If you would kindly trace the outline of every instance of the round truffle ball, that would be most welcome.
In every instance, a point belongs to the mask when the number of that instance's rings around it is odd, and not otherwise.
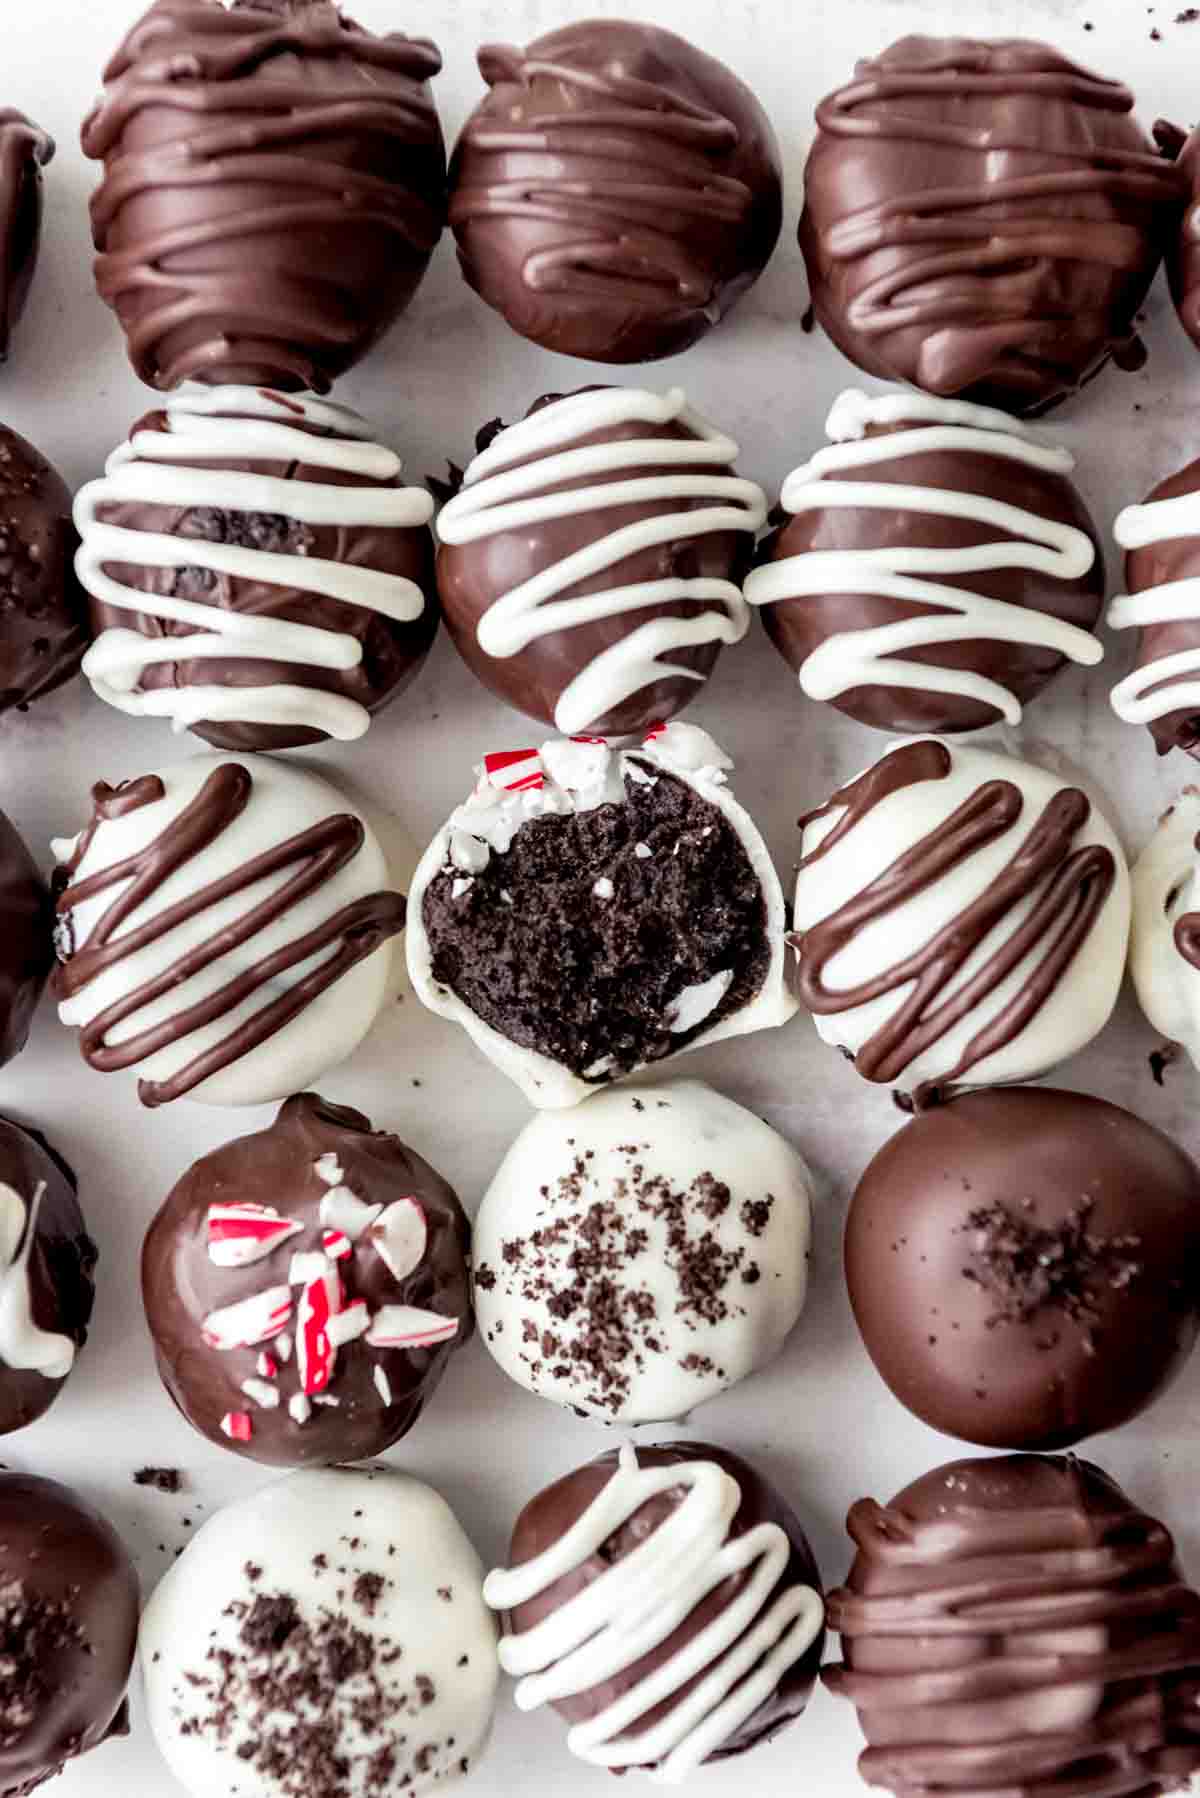
[[[72,564],[76,543],[70,493],[57,471],[24,437],[0,424],[0,713],[26,706],[76,676],[87,642],[86,604],[75,580]],[[0,182],[3,177],[3,138],[0,132]]]
[[[33,1017],[54,962],[53,914],[50,893],[33,858],[17,830],[4,813],[0,811],[0,1067],[13,1059],[25,1047]]]
[[[1035,697],[1067,660],[1094,666],[1104,654],[1094,631],[1104,596],[1104,563],[1093,523],[1070,478],[1073,455],[993,408],[911,394],[867,395],[851,389],[837,399],[826,426],[832,444],[793,472],[783,488],[782,509],[790,517],[769,541],[768,558],[748,579],[745,598],[762,609],[766,629],[809,696],[879,729],[909,732],[959,732],[1022,719],[1022,705]]]
[[[846,1225],[845,1266],[850,1299],[866,1348],[882,1377],[900,1401],[934,1429],[987,1447],[1062,1449],[1142,1413],[1180,1370],[1200,1329],[1200,1169],[1169,1137],[1129,1112],[1096,1098],[1042,1088],[1011,1087],[963,1096],[911,1120],[871,1161],[856,1190]]]
[[[152,1108],[185,1095],[214,1105],[251,1105],[285,1098],[347,1058],[365,1037],[387,998],[392,970],[391,939],[404,928],[405,900],[393,887],[383,848],[365,816],[327,781],[268,757],[203,755],[113,787],[100,782],[93,790],[93,815],[77,837],[54,843],[58,962],[54,985],[62,1023],[79,1029],[82,1057],[100,1073],[136,1069],[140,1099]]]
[[[507,1613],[507,1632],[500,1644],[500,1665],[517,1678],[516,1703],[523,1710],[546,1701],[571,1725],[567,1746],[582,1760],[617,1773],[640,1767],[675,1785],[702,1764],[744,1754],[803,1714],[815,1682],[824,1640],[824,1610],[817,1567],[800,1521],[774,1488],[738,1456],[704,1443],[673,1443],[611,1452],[553,1484],[527,1505],[514,1526],[507,1569],[490,1574],[483,1591],[488,1603]],[[604,1659],[577,1652],[594,1633],[604,1637]]]
[[[55,155],[55,142],[20,111],[0,108],[0,361],[9,356],[11,335],[23,315],[37,265],[43,219],[43,181],[41,171]]]
[[[97,287],[126,332],[130,359],[142,381],[167,390],[188,379],[325,392],[336,378],[361,359],[412,299],[445,223],[445,150],[428,82],[442,67],[434,44],[397,33],[376,36],[345,16],[331,0],[157,0],[123,41],[104,72],[104,92],[82,128],[83,152],[105,166],[91,205]]]
[[[1186,184],[1186,208],[1180,228],[1168,247],[1167,268],[1171,291],[1180,321],[1194,343],[1200,348],[1200,130],[1194,130],[1183,143],[1178,156],[1178,167]]]
[[[1123,850],[1108,820],[1089,795],[1063,778],[1009,755],[922,738],[896,746],[803,819],[794,915],[799,997],[812,1013],[819,1036],[847,1054],[863,1079],[891,1086],[918,1108],[960,1087],[1016,1082],[1040,1076],[1086,1045],[1107,1023],[1121,987],[1129,934],[1130,884]]]
[[[763,1367],[777,1355],[804,1307],[811,1222],[811,1177],[799,1153],[764,1121],[696,1080],[602,1093],[578,1111],[539,1114],[518,1135],[485,1194],[474,1228],[475,1304],[482,1337],[501,1369],[527,1390],[584,1414],[623,1425],[674,1420]]]
[[[285,1465],[359,1461],[382,1453],[411,1429],[439,1382],[451,1353],[473,1333],[468,1273],[469,1224],[454,1192],[432,1167],[393,1134],[374,1131],[363,1114],[308,1093],[288,1099],[270,1128],[235,1140],[196,1162],[174,1188],[148,1232],[141,1261],[144,1302],[161,1377],[182,1414],[207,1438],[261,1462]]]
[[[1170,1044],[1181,1044],[1195,1065],[1200,1068],[1200,794],[1189,788],[1170,806],[1132,869],[1133,913],[1129,966],[1138,1000],[1152,1027]]]
[[[854,1505],[847,1524],[858,1551],[845,1587],[828,1595],[829,1623],[840,1634],[843,1662],[823,1670],[825,1684],[855,1704],[867,1745],[858,1766],[865,1783],[897,1794],[970,1790],[1082,1798],[1102,1791],[1155,1794],[1182,1788],[1200,1765],[1194,1698],[1200,1675],[1200,1596],[1184,1583],[1169,1530],[1139,1509],[1104,1472],[1084,1460],[1021,1455],[954,1462],[926,1474],[883,1507],[868,1499]]]
[[[907,37],[856,66],[854,78],[817,108],[818,133],[807,163],[801,235],[815,317],[850,361],[876,376],[907,381],[932,394],[972,399],[1020,413],[1042,410],[1079,386],[1111,358],[1129,368],[1145,360],[1134,321],[1181,214],[1186,180],[1158,151],[1131,116],[1135,97],[1123,84],[1095,76],[1045,45],[1027,40]]]
[[[472,671],[498,698],[565,733],[636,734],[675,715],[702,689],[723,644],[739,643],[750,623],[741,584],[768,509],[761,487],[734,474],[738,445],[690,408],[679,388],[661,395],[638,389],[588,388],[568,396],[544,395],[514,427],[486,428],[458,491],[439,515],[438,585],[451,638]]]
[[[39,1133],[0,1116],[0,1436],[22,1428],[44,1414],[57,1397],[85,1341],[92,1310],[97,1248],[87,1233],[78,1201],[75,1174]]]
[[[782,217],[780,152],[772,127],[753,93],[731,70],[671,31],[627,21],[594,19],[555,30],[522,50],[508,45],[483,46],[477,60],[489,91],[465,125],[450,168],[450,219],[467,282],[521,335],[550,350],[610,364],[642,363],[682,352],[703,337],[762,273],[777,243]]]
[[[437,630],[438,614],[433,576],[432,501],[425,489],[403,486],[401,459],[372,438],[371,427],[355,411],[309,396],[233,387],[189,390],[140,420],[109,459],[105,476],[81,489],[74,508],[80,535],[79,575],[90,596],[94,641],[82,665],[98,696],[128,715],[164,717],[224,750],[275,750],[364,735],[374,713],[404,690],[422,666]]]
[[[0,1795],[21,1798],[61,1771],[65,1763],[128,1731],[125,1697],[138,1635],[139,1586],[129,1555],[109,1523],[63,1484],[29,1475],[0,1470],[0,1658],[5,1673],[0,1683]]]
[[[1112,601],[1107,622],[1116,629],[1133,628],[1137,631],[1134,669],[1112,689],[1111,701],[1116,714],[1126,723],[1147,725],[1160,755],[1175,746],[1200,759],[1200,459],[1155,486],[1144,503],[1124,508],[1113,525],[1116,541],[1125,551],[1126,592]]]
[[[450,1509],[432,1489],[400,1473],[340,1469],[302,1472],[228,1506],[204,1524],[158,1586],[143,1616],[140,1647],[150,1727],[171,1772],[195,1798],[235,1792],[261,1798],[288,1798],[334,1790],[380,1798],[409,1798],[456,1781],[472,1769],[488,1738],[498,1679],[495,1627],[481,1596],[482,1564]]]

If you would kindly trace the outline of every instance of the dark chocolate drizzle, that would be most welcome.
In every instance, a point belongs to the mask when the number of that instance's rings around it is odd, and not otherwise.
[[[95,815],[69,860],[55,875],[56,908],[64,941],[53,985],[60,1000],[72,997],[102,973],[219,903],[286,869],[296,869],[282,885],[212,937],[176,958],[160,976],[139,986],[98,1014],[80,1033],[81,1050],[91,1066],[104,1073],[128,1068],[232,1013],[260,989],[340,939],[337,952],[165,1081],[138,1081],[139,1098],[151,1107],[182,1096],[274,1036],[350,969],[404,927],[405,907],[403,896],[385,890],[345,905],[317,926],[259,960],[207,998],[112,1046],[105,1039],[123,1022],[266,929],[353,860],[364,842],[364,826],[353,814],[339,813],[267,850],[132,929],[121,929],[166,879],[214,843],[250,802],[253,776],[239,763],[216,767],[192,802],[144,850],[89,877],[74,879],[100,824],[163,798],[165,788],[156,775],[113,789],[101,782],[93,791]],[[70,920],[74,909],[116,887],[116,895],[83,944],[74,944]]]
[[[846,1012],[911,983],[912,991],[858,1051],[854,1063],[865,1079],[886,1084],[901,1077],[907,1067],[979,1005],[1047,938],[1050,946],[1011,1000],[969,1040],[954,1067],[934,1087],[920,1086],[914,1096],[917,1107],[942,1094],[977,1064],[1013,1042],[1055,991],[1104,906],[1117,874],[1114,856],[1104,845],[1070,846],[1090,818],[1091,804],[1080,789],[1064,788],[1054,796],[1005,867],[981,895],[926,942],[874,977],[849,988],[831,989],[824,984],[824,969],[865,927],[899,907],[1014,827],[1025,804],[1019,787],[1005,780],[990,780],[837,911],[791,939],[799,958],[799,988],[804,1004],[817,1016]],[[922,740],[893,751],[801,821],[802,828],[836,811],[843,813],[821,843],[801,858],[801,871],[816,863],[888,796],[921,781],[948,777],[952,754],[941,742]],[[985,938],[1027,900],[1033,900],[1029,914],[969,979],[944,995]]]

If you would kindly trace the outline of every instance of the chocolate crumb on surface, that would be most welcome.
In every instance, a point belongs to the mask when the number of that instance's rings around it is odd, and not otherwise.
[[[173,1494],[181,1492],[184,1486],[183,1475],[179,1469],[146,1466],[132,1473],[132,1480],[135,1486],[152,1488],[164,1494]]]

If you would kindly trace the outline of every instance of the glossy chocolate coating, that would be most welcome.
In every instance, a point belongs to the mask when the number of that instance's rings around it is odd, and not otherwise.
[[[815,316],[844,354],[875,376],[906,380],[931,393],[977,399],[1021,414],[1046,408],[1090,378],[1111,357],[1129,367],[1144,359],[1134,320],[1182,211],[1186,183],[1132,119],[1133,96],[1122,84],[1093,76],[1047,46],[1030,41],[910,36],[857,65],[853,80],[817,108],[818,134],[806,167],[806,196],[800,231]]]
[[[1168,252],[1167,267],[1171,291],[1181,323],[1195,344],[1200,348],[1200,129],[1193,131],[1183,144],[1178,163],[1188,185],[1188,203],[1179,232]]]
[[[1200,1170],[1171,1139],[1131,1113],[1096,1098],[1043,1088],[1012,1087],[965,1095],[914,1119],[884,1146],[862,1176],[848,1216],[844,1258],[850,1298],[866,1347],[882,1377],[902,1403],[937,1430],[985,1446],[1029,1449],[1065,1447],[1134,1418],[1164,1389],[1191,1352],[1200,1322]]]
[[[478,641],[478,623],[502,596],[600,540],[671,512],[688,512],[710,505],[712,500],[684,497],[607,507],[539,521],[456,546],[443,541],[436,556],[437,585],[447,629],[461,656],[484,686],[514,708],[552,727],[561,694],[581,673],[650,618],[690,618],[712,610],[711,602],[700,600],[657,601],[637,611],[624,611],[538,636],[515,655],[499,657],[487,653]],[[748,565],[753,541],[745,532],[714,531],[637,551],[589,576],[573,581],[561,597],[574,599],[638,583],[671,579],[741,581]],[[669,661],[700,678],[664,674],[588,725],[591,733],[615,736],[635,735],[676,715],[700,693],[720,654],[720,642],[712,641],[671,649]],[[694,435],[684,422],[646,424],[634,420],[589,433],[570,445],[571,450],[626,441],[685,440]],[[637,476],[623,469],[609,475],[591,473],[563,484],[563,490],[604,485]],[[529,407],[528,418],[563,396],[548,393]],[[717,477],[735,473],[728,465],[706,471]],[[492,435],[485,427],[480,443]]]
[[[1131,595],[1171,583],[1200,580],[1200,534],[1169,536],[1129,551],[1125,558],[1126,592]],[[1192,616],[1143,626],[1139,631],[1133,668],[1142,669],[1165,658],[1200,651],[1200,618]],[[1160,755],[1177,747],[1200,760],[1200,711],[1192,704],[1148,720],[1147,725]],[[1200,458],[1158,484],[1146,498],[1147,505],[1200,493]],[[1156,694],[1174,682],[1194,682],[1194,673],[1179,672],[1149,689]]]
[[[782,216],[780,155],[772,127],[756,98],[732,71],[669,30],[627,21],[593,19],[552,32],[525,48],[487,44],[477,55],[489,92],[467,122],[452,160],[450,215],[464,276],[518,333],[547,349],[609,363],[641,363],[677,354],[705,335],[762,272],[778,240]]]
[[[0,1327],[0,1436],[22,1428],[44,1414],[59,1395],[66,1378],[51,1377],[36,1367],[11,1365],[5,1358],[5,1328],[27,1308],[35,1330],[65,1337],[78,1349],[85,1344],[93,1303],[97,1248],[87,1233],[78,1201],[76,1175],[38,1132],[0,1116],[0,1185],[11,1188],[24,1208],[26,1228],[39,1186],[43,1189],[36,1206],[32,1244],[23,1238],[13,1261],[7,1264],[0,1253],[0,1295],[8,1300]]]
[[[427,79],[441,70],[440,54],[427,40],[367,32],[323,0],[180,0],[158,0],[125,39],[105,70],[105,91],[83,127],[83,151],[106,166],[91,207],[98,289],[123,323],[134,368],[146,383],[167,390],[188,379],[320,391],[361,358],[410,301],[441,233],[445,206],[445,151]]]
[[[1016,1798],[1148,1798],[1185,1788],[1200,1765],[1200,1596],[1183,1581],[1169,1530],[1141,1511],[1102,1470],[1084,1460],[1021,1455],[954,1462],[929,1472],[884,1507],[865,1499],[852,1507],[847,1524],[858,1551],[845,1587],[828,1595],[829,1622],[840,1633],[843,1662],[823,1670],[825,1684],[855,1704],[868,1746],[858,1762],[864,1782],[904,1798],[957,1798],[969,1792]]]
[[[741,1501],[728,1532],[734,1540],[766,1522],[781,1527],[788,1539],[792,1552],[777,1589],[800,1584],[821,1590],[820,1576],[802,1524],[777,1491],[739,1456],[707,1443],[681,1442],[636,1449],[639,1467],[647,1468],[701,1461],[716,1463],[740,1487]],[[605,1487],[617,1466],[617,1451],[610,1451],[545,1489],[525,1507],[514,1525],[507,1564],[515,1568],[536,1557],[563,1537]],[[668,1637],[638,1661],[584,1692],[555,1702],[553,1707],[570,1725],[584,1723],[600,1714],[696,1638],[744,1589],[748,1576],[743,1572],[721,1583],[691,1611]],[[515,1635],[531,1629],[631,1552],[678,1507],[687,1493],[678,1486],[648,1502],[582,1565],[512,1612],[507,1622]],[[804,1655],[789,1668],[773,1693],[708,1760],[721,1760],[747,1752],[803,1713],[816,1680],[824,1639],[822,1630]],[[692,1682],[639,1718],[635,1736],[656,1724],[691,1690]]]
[[[76,540],[71,517],[71,495],[59,474],[31,443],[6,426],[0,425],[0,712],[26,705],[75,677],[87,643],[86,608],[71,566]],[[3,141],[0,134],[0,167],[2,171]]]
[[[364,1115],[309,1093],[288,1099],[269,1129],[236,1139],[195,1163],[173,1189],[147,1234],[142,1261],[143,1296],[161,1378],[183,1415],[210,1440],[268,1465],[301,1466],[363,1460],[381,1453],[411,1430],[440,1380],[450,1355],[472,1332],[468,1274],[469,1225],[453,1189],[420,1157],[392,1133],[373,1131]],[[362,1299],[374,1317],[383,1306],[413,1306],[459,1320],[458,1332],[447,1341],[426,1348],[372,1348],[363,1337],[340,1346],[327,1392],[337,1405],[316,1404],[302,1424],[290,1413],[287,1402],[301,1390],[296,1346],[285,1362],[273,1340],[227,1352],[209,1345],[202,1334],[207,1315],[287,1282],[292,1255],[322,1253],[321,1202],[332,1190],[315,1165],[332,1155],[355,1197],[378,1208],[415,1196],[424,1214],[429,1239],[418,1267],[398,1282],[366,1231],[336,1264],[347,1305]],[[265,1257],[241,1268],[215,1265],[209,1253],[209,1207],[230,1202],[268,1207],[303,1227]],[[270,1410],[248,1398],[241,1382],[263,1377],[255,1365],[265,1349],[280,1363],[268,1382],[277,1386],[282,1400]],[[232,1413],[248,1415],[253,1430],[247,1441],[231,1440],[221,1420]],[[376,1382],[377,1369],[386,1376],[387,1403]]]
[[[25,115],[13,109],[0,109],[0,360],[8,358],[11,334],[23,315],[37,264],[43,218],[43,184],[41,170],[55,155],[55,142]]]
[[[0,811],[0,1027],[0,1067],[12,1059],[25,1046],[33,1017],[54,960],[51,901],[49,891],[26,845],[8,818]]]
[[[138,1621],[138,1582],[129,1556],[109,1523],[62,1484],[42,1478],[0,1470],[0,1665],[0,1798],[23,1798],[75,1757],[128,1730],[125,1696],[133,1659]]]

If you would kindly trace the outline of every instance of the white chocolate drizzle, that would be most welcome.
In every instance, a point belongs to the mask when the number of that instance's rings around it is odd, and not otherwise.
[[[750,615],[740,588],[730,580],[671,576],[570,597],[572,587],[654,547],[720,532],[758,533],[766,518],[766,499],[758,484],[724,472],[740,453],[737,444],[688,407],[684,393],[676,388],[662,395],[639,389],[605,389],[567,396],[503,431],[468,467],[462,488],[441,512],[437,529],[444,544],[467,545],[504,532],[535,529],[551,520],[633,505],[656,506],[655,515],[601,535],[498,598],[479,621],[477,639],[488,656],[513,657],[539,638],[601,620],[684,601],[704,602],[706,609],[692,618],[652,616],[591,661],[564,689],[555,708],[555,725],[566,734],[584,731],[658,679],[677,678],[701,681],[704,676],[669,659],[681,649],[711,643],[735,644],[746,635]],[[693,435],[681,440],[663,436],[570,447],[593,433],[637,423],[682,426]],[[678,509],[672,501],[712,502]]]
[[[518,1680],[515,1701],[523,1712],[572,1696],[615,1677],[661,1646],[721,1582],[743,1573],[745,1585],[689,1643],[651,1670],[622,1697],[568,1734],[568,1747],[586,1763],[616,1769],[647,1766],[658,1782],[677,1785],[744,1725],[814,1642],[823,1624],[824,1602],[813,1588],[796,1584],[775,1592],[791,1558],[787,1533],[775,1523],[763,1523],[734,1539],[729,1532],[742,1498],[736,1480],[713,1462],[640,1467],[634,1448],[625,1446],[612,1477],[573,1525],[540,1556],[513,1569],[492,1572],[484,1584],[484,1600],[494,1610],[512,1612],[575,1571],[654,1497],[682,1487],[687,1495],[647,1538],[529,1631],[501,1638],[499,1657],[503,1669]],[[692,1680],[695,1687],[651,1728],[628,1736],[646,1712],[666,1702]]]
[[[37,1371],[50,1380],[66,1379],[74,1363],[77,1346],[68,1335],[41,1330],[33,1316],[29,1265],[36,1234],[38,1212],[45,1192],[45,1183],[40,1181],[28,1206],[11,1186],[0,1182],[0,1364],[16,1371]]]
[[[997,539],[961,549],[915,545],[839,550],[815,550],[761,566],[747,579],[746,600],[755,607],[837,593],[870,595],[936,608],[935,612],[874,627],[836,632],[807,657],[798,676],[804,692],[816,700],[832,700],[860,686],[879,685],[949,694],[994,706],[1008,724],[1018,724],[1023,708],[1009,688],[977,672],[929,666],[904,658],[907,652],[974,640],[1008,642],[1051,651],[1089,667],[1101,661],[1104,648],[1094,634],[1040,611],[981,595],[967,585],[940,584],[929,576],[964,576],[1010,568],[1031,570],[1066,582],[1083,578],[1095,562],[1095,546],[1086,532],[974,492],[855,478],[874,467],[929,453],[977,454],[1009,460],[1049,474],[1070,475],[1075,459],[1065,447],[1046,442],[1020,422],[992,408],[915,394],[892,394],[874,398],[850,389],[836,399],[825,426],[832,443],[787,477],[780,503],[793,516],[807,511],[877,509],[960,519],[997,531]],[[866,436],[869,426],[909,426],[884,436]]]
[[[1113,709],[1125,723],[1149,724],[1176,710],[1200,706],[1200,640],[1194,647],[1159,657],[1136,669],[1115,685],[1110,696]],[[1175,497],[1127,507],[1118,515],[1114,527],[1115,541],[1127,551],[1200,535],[1200,495],[1186,492]],[[1106,620],[1113,629],[1138,628],[1170,623],[1200,622],[1200,577],[1191,576],[1114,598]]]
[[[356,412],[326,400],[247,387],[218,387],[180,393],[166,401],[166,430],[139,430],[109,456],[104,477],[85,486],[75,500],[75,521],[82,543],[75,562],[81,583],[99,603],[193,629],[191,635],[152,636],[135,629],[110,628],[102,632],[84,658],[83,669],[99,698],[129,715],[168,717],[177,732],[204,720],[312,727],[339,741],[364,735],[371,715],[357,700],[296,682],[255,686],[191,685],[141,690],[142,674],[155,664],[212,659],[268,661],[321,670],[348,671],[362,663],[362,645],[352,634],[198,601],[146,593],[115,578],[108,569],[118,565],[162,569],[200,568],[229,579],[292,588],[372,611],[401,624],[419,619],[426,604],[419,585],[401,576],[355,564],[118,526],[98,517],[104,507],[127,504],[279,516],[309,527],[403,530],[426,525],[434,506],[424,489],[391,485],[403,471],[396,453],[372,441],[370,426]],[[365,485],[343,485],[207,466],[232,461],[299,463],[355,475]]]

